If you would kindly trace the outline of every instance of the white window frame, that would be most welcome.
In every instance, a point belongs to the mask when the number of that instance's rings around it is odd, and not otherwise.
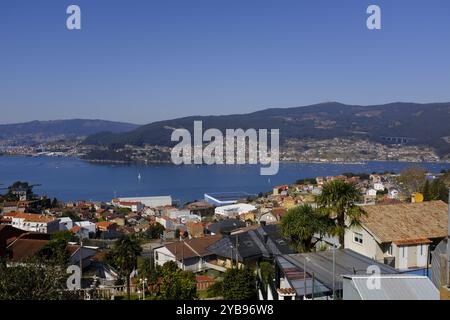
[[[358,232],[353,232],[353,242],[359,244],[359,245],[363,245],[364,241],[363,236],[363,234]]]

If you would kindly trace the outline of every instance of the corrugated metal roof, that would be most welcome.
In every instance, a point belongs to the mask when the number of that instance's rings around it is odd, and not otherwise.
[[[314,292],[315,296],[319,296],[330,291],[330,289],[323,285],[319,280],[315,279],[313,284],[312,275],[308,273],[305,274],[302,269],[300,269],[296,266],[283,257],[287,256],[277,256],[277,262],[282,269],[285,276],[291,286],[296,292],[297,296],[311,295],[313,292],[313,285],[314,287]],[[306,294],[305,291],[305,280],[306,282]]]
[[[379,276],[377,279],[380,285],[379,288],[375,289],[368,286],[368,280],[372,282],[373,278],[369,278],[368,276],[354,276],[344,277],[351,279],[360,296],[364,300],[439,300],[439,291],[434,286],[432,282],[427,277],[399,275],[389,276]]]
[[[310,278],[313,273],[315,274],[315,292],[330,292],[333,287],[333,252],[330,250],[310,253],[283,255],[276,258],[279,266],[283,271],[287,269],[294,269],[303,272],[306,257],[306,271]],[[366,257],[349,249],[343,249],[341,250],[335,250],[335,290],[342,290],[342,276],[352,274],[367,275],[368,267],[376,265],[382,274],[396,274],[399,272],[393,268]],[[303,277],[300,279],[290,280],[288,275],[288,280],[292,286],[296,289],[299,295],[303,295],[304,289]],[[308,285],[308,275],[307,278],[306,276]]]

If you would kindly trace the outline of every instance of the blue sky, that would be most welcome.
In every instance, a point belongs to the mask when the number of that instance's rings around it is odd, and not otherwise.
[[[430,102],[450,101],[450,0],[413,1],[317,0],[107,0],[1,0],[0,8],[0,123],[71,118],[96,118],[143,123],[189,115],[228,114],[250,112],[270,107],[291,107],[329,101],[336,101],[352,104],[377,104],[397,101]],[[80,5],[82,12],[82,31],[66,30],[66,7],[71,4]],[[368,4],[379,4],[382,10],[382,31],[369,31],[366,26]]]

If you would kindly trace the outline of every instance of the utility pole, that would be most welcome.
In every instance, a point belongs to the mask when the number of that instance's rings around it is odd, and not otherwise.
[[[239,254],[238,249],[238,245],[239,247],[238,240],[239,242],[238,238],[238,235],[236,235],[236,268],[239,269],[238,252]]]
[[[231,243],[230,248],[230,255],[231,265],[231,269],[233,269],[233,263],[234,265],[233,260],[234,260],[233,257],[233,246]]]
[[[83,265],[83,261],[82,257],[83,257],[82,253],[83,243],[83,229],[80,225],[80,241],[79,256],[80,278],[80,291],[82,288],[82,283]]]
[[[185,240],[181,241],[182,249],[182,270],[184,270],[184,241]]]
[[[307,291],[306,276],[307,276],[306,269],[306,256],[304,256],[304,300],[306,300]]]

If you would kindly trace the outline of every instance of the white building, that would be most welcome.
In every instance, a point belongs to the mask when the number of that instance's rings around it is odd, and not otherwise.
[[[213,269],[221,272],[225,272],[226,268],[217,264],[215,253],[209,252],[208,247],[221,239],[221,236],[208,236],[206,237],[189,239],[189,240],[173,242],[162,247],[156,248],[154,251],[154,260],[155,266],[162,266],[167,262],[172,261],[176,262],[179,268],[194,272],[201,272],[209,269]]]
[[[3,218],[8,221],[10,225],[14,227],[25,231],[43,233],[53,233],[59,231],[59,220],[53,217],[42,215],[37,214],[21,213],[8,213],[4,215],[3,214]]]
[[[89,238],[89,234],[94,233],[96,233],[96,224],[89,221],[80,221],[74,223],[74,227],[71,229],[76,232],[75,233],[84,238]]]
[[[129,209],[133,212],[138,212],[143,210],[144,209],[144,205],[140,202],[126,201],[121,201],[116,204],[119,208],[125,208]]]
[[[428,257],[430,245],[443,239],[447,234],[447,225],[448,221],[447,204],[441,201],[430,201],[419,203],[407,203],[387,205],[361,206],[366,213],[361,219],[361,225],[346,229],[345,236],[345,247],[372,259],[386,263],[400,270],[404,270],[412,268],[425,268],[429,263]]]
[[[177,223],[176,225],[175,221],[167,217],[156,217],[156,222],[160,224],[167,230],[175,230]]]
[[[384,184],[380,182],[378,183],[374,183],[374,189],[378,191],[384,191],[385,189]]]
[[[389,198],[394,199],[398,199],[399,195],[399,191],[395,189],[391,189],[389,192]]]
[[[172,206],[172,200],[171,196],[151,196],[147,197],[130,197],[114,199],[113,204],[115,201],[120,202],[139,202],[143,204],[144,206],[152,208],[168,206]]]
[[[73,227],[73,222],[71,218],[69,217],[62,217],[60,218],[59,219],[59,231],[68,231],[72,229]]]
[[[238,203],[236,204],[218,207],[215,210],[215,214],[224,217],[231,217],[250,212],[254,211],[257,209],[255,206],[248,204],[242,203]]]
[[[376,190],[372,188],[370,190],[369,188],[366,192],[366,195],[369,196],[376,196],[377,194],[377,190]]]

